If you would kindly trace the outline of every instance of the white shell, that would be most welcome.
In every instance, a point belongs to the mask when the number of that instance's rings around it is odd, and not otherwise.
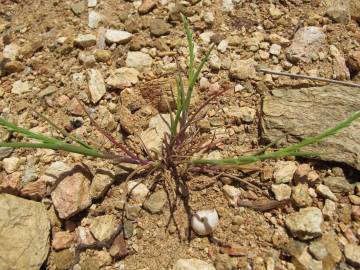
[[[191,221],[191,225],[194,231],[199,235],[208,235],[212,233],[218,224],[219,220],[219,218],[216,210],[215,209],[211,209],[209,210],[205,210],[197,211],[193,216]]]

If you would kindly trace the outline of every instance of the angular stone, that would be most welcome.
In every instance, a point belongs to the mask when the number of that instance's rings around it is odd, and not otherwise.
[[[60,251],[52,253],[53,258],[51,258],[54,260],[52,260],[56,270],[65,270],[72,269],[72,268],[76,262],[76,256],[74,250],[69,249],[65,249]]]
[[[326,11],[326,15],[328,16],[334,21],[338,23],[345,24],[349,23],[350,19],[350,5],[348,0],[334,0],[331,5],[330,5]]]
[[[334,217],[336,210],[336,203],[333,201],[329,199],[326,199],[325,202],[324,206],[322,210],[323,215],[325,220],[330,220]]]
[[[134,181],[129,181],[128,184],[128,191],[131,196],[135,201],[140,203],[144,202],[144,201],[146,197],[149,192],[149,190],[146,186],[146,185],[140,182]]]
[[[19,191],[21,188],[21,184],[20,177],[21,173],[19,172],[14,172],[14,173],[7,175],[0,180],[0,193],[8,193],[14,195],[18,195]]]
[[[352,185],[343,177],[335,177],[329,176],[331,177],[326,177],[324,180],[324,185],[328,187],[332,192],[339,193],[348,193],[352,191],[353,189]]]
[[[352,265],[356,267],[360,267],[360,247],[359,245],[351,244],[347,244],[346,246],[345,244],[344,254],[347,261]]]
[[[32,182],[31,182],[25,185],[21,190],[21,196],[35,200],[40,200],[45,197],[46,193],[46,184],[44,180],[44,179],[41,178],[36,181]]]
[[[294,237],[298,238],[301,240],[309,240],[321,236],[322,232],[321,227],[322,222],[323,224],[323,217],[320,209],[313,207],[309,207],[307,208],[301,208],[299,212],[288,215],[285,220],[286,226],[290,231]]]
[[[21,94],[26,93],[31,91],[30,85],[27,81],[23,82],[21,80],[17,80],[19,81],[14,82],[13,86],[11,90],[11,93],[16,94]]]
[[[248,59],[246,60],[237,60],[233,61],[230,68],[230,72],[229,74],[232,78],[240,80],[254,79],[257,77],[256,68],[257,63],[252,59]]]
[[[96,103],[105,95],[106,91],[105,83],[102,75],[101,72],[95,69],[90,69],[88,73],[89,75],[89,80],[88,85],[91,97],[92,102],[95,103]]]
[[[62,250],[60,249],[70,248],[72,244],[74,241],[75,237],[74,233],[69,232],[65,231],[58,231],[60,232],[56,232],[53,238],[52,245],[52,247],[56,250]]]
[[[319,185],[318,185],[316,189],[317,193],[321,195],[323,197],[334,201],[338,201],[337,197],[335,195],[330,189],[328,186],[321,184]]]
[[[78,2],[72,3],[71,5],[71,9],[75,15],[79,16],[83,11],[84,13],[85,7],[86,9],[84,1],[80,1]]]
[[[163,120],[159,115],[157,115],[150,119],[150,120],[148,129],[147,129],[140,134],[140,136],[147,149],[151,150],[152,149],[159,153],[161,153],[162,145],[162,139],[164,135],[165,132],[169,132],[169,128]],[[168,114],[162,114],[162,116],[165,120],[166,121],[170,122],[170,115]]]
[[[51,196],[54,206],[58,213],[60,218],[67,219],[85,209],[91,205],[91,199],[89,189],[89,180],[81,173],[73,173],[75,174],[66,177],[60,182],[52,192]]]
[[[287,58],[292,62],[295,63],[300,61],[309,62],[311,61],[315,53],[319,53],[326,43],[326,36],[319,27],[309,26],[310,27],[305,27],[298,30],[295,35],[291,45],[286,51]]]
[[[148,199],[144,202],[143,207],[151,213],[153,214],[160,213],[162,210],[166,202],[167,198],[165,191],[161,190],[160,190],[151,194]]]
[[[278,161],[275,165],[273,176],[277,184],[291,182],[292,179],[295,171],[296,171],[297,167],[296,163],[292,161]]]
[[[20,49],[21,48],[17,45],[13,43],[12,43],[5,46],[3,52],[3,56],[5,60],[9,60],[13,61],[16,60],[19,55]]]
[[[118,89],[123,89],[129,87],[136,84],[138,81],[139,72],[138,70],[134,68],[122,67],[123,68],[116,69],[110,72],[110,76],[106,79],[106,84],[113,88]]]
[[[309,189],[307,185],[308,184],[298,184],[297,186],[293,187],[293,189],[292,198],[296,205],[296,206],[300,207],[304,207],[311,206],[313,201],[313,200],[309,193]]]
[[[20,61],[12,61],[5,63],[4,67],[4,71],[8,74],[17,73],[22,71],[26,68],[25,67]]]
[[[291,193],[291,188],[289,185],[283,184],[278,184],[280,185],[273,184],[271,187],[271,189],[275,196],[275,198],[277,201],[281,201],[286,199],[290,199]]]
[[[158,37],[165,35],[167,35],[170,33],[170,29],[171,25],[160,19],[155,19],[151,21],[150,28],[150,32],[153,36]]]
[[[124,44],[128,43],[131,39],[133,35],[131,33],[124,31],[112,29],[108,29],[105,34],[105,38],[107,42],[111,44],[113,43]]]
[[[230,107],[227,107],[223,108],[223,112],[224,110],[226,116],[230,118],[235,120],[235,122],[240,123],[242,121],[246,123],[251,123],[254,121],[256,114],[256,110],[252,108],[248,107],[228,106]]]
[[[109,252],[112,257],[118,258],[122,258],[126,256],[129,252],[127,245],[127,243],[123,235],[124,234],[119,234],[114,240],[110,249]]]
[[[109,241],[117,232],[119,232],[121,225],[114,215],[106,215],[102,216],[99,216],[95,218],[92,222],[90,226],[90,230],[93,235],[98,241],[105,242]]]
[[[349,87],[328,85],[329,86],[297,89],[296,91],[290,91],[286,89],[277,89],[272,91],[272,95],[266,96],[263,101],[261,125],[263,138],[269,141],[275,141],[286,134],[286,141],[285,145],[298,142],[307,137],[316,135],[328,128],[334,127],[339,122],[347,118],[354,112],[360,108],[360,93],[357,89]],[[319,153],[320,159],[331,161],[343,162],[360,170],[360,160],[357,156],[360,151],[360,138],[357,133],[360,128],[360,121],[354,121],[351,125],[337,134],[327,138],[322,142],[308,146],[302,149],[303,151]],[[329,104],[336,104],[336,110],[329,107]]]
[[[52,163],[51,163],[49,167],[46,169],[45,173],[41,177],[45,182],[46,183],[50,185],[53,185],[60,177],[65,176],[65,174],[71,170],[71,167],[63,162],[59,161],[57,161]]]
[[[90,193],[92,198],[94,199],[98,199],[104,196],[106,192],[107,192],[109,188],[115,180],[114,176],[110,173],[104,172],[105,173],[100,173],[100,172],[95,174],[90,186]]]
[[[201,260],[197,259],[180,259],[176,261],[172,269],[173,270],[216,270],[216,268],[211,264]]]
[[[222,188],[222,190],[226,198],[232,206],[236,206],[237,204],[238,199],[241,193],[240,189],[237,188],[231,185],[224,185]]]
[[[76,45],[82,48],[87,48],[96,45],[96,36],[91,34],[79,34],[75,39],[74,41],[75,45]]]
[[[3,167],[6,172],[7,173],[9,174],[15,172],[18,168],[20,165],[20,159],[17,157],[11,157],[3,159]]]
[[[142,71],[147,68],[150,68],[153,62],[153,60],[151,56],[145,53],[141,52],[135,52],[129,51],[127,55],[126,62],[127,67],[134,68],[138,70],[138,71]]]
[[[0,269],[15,269],[38,270],[41,266],[47,257],[49,249],[49,241],[50,225],[45,208],[41,203],[30,201],[6,194],[0,194],[0,243]]]
[[[157,1],[155,0],[143,0],[141,4],[138,9],[139,14],[143,15],[148,13],[156,7],[157,3]]]
[[[88,17],[88,24],[89,28],[93,29],[97,28],[100,22],[102,21],[103,17],[103,16],[98,13],[94,11],[90,11]]]

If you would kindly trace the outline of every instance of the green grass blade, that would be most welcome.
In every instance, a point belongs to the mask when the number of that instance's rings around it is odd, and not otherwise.
[[[226,159],[219,160],[203,159],[192,160],[187,162],[196,165],[203,165],[207,164],[212,165],[224,165],[231,164],[242,165],[249,164],[255,162],[264,160],[269,159],[279,158],[289,156],[315,156],[320,154],[315,153],[303,152],[299,151],[304,147],[316,143],[330,136],[334,135],[341,130],[349,126],[353,122],[359,118],[360,118],[360,111],[353,114],[345,120],[337,124],[334,128],[330,128],[326,130],[320,134],[315,136],[306,138],[299,143],[286,147],[276,151],[257,155],[241,156],[241,157]]]

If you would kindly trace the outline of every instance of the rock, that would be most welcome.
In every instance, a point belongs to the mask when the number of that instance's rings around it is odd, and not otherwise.
[[[290,161],[278,161],[275,165],[273,176],[277,184],[284,183],[288,183],[292,180],[295,170],[296,172],[297,167],[296,162]]]
[[[230,257],[228,254],[222,254],[218,253],[215,258],[215,259],[214,263],[216,270],[227,270],[238,269],[237,266],[237,259],[235,258]]]
[[[146,102],[142,97],[138,90],[136,89],[131,88],[127,88],[120,92],[120,94],[121,104],[131,111],[133,113],[137,111],[143,107],[146,103]]]
[[[328,16],[334,21],[338,23],[345,24],[345,25],[349,23],[350,19],[350,8],[349,1],[340,0],[336,0],[332,2],[332,4],[327,8],[326,13],[327,17]]]
[[[78,2],[72,3],[71,5],[71,9],[74,14],[78,16],[82,14],[81,13],[85,11],[85,5],[84,1],[80,1]]]
[[[52,85],[49,86],[39,92],[38,95],[40,97],[50,96],[52,94],[58,91],[58,88],[56,86]]]
[[[301,61],[307,62],[307,63],[311,61],[314,55],[321,51],[326,43],[326,36],[319,27],[309,26],[310,27],[305,27],[298,30],[295,35],[291,45],[286,51],[287,59],[293,63]]]
[[[103,242],[107,242],[118,233],[121,228],[121,224],[116,218],[114,215],[106,215],[102,216],[95,217],[90,226],[90,230],[92,234],[98,241]]]
[[[222,108],[225,113],[225,115],[231,119],[233,119],[238,123],[244,122],[247,123],[251,123],[255,120],[256,114],[256,110],[252,108],[248,107],[229,106],[229,107]]]
[[[248,59],[246,60],[236,60],[231,63],[230,71],[229,75],[234,79],[243,80],[251,79],[255,79],[257,77],[256,68],[257,63],[252,59]]]
[[[84,49],[96,45],[96,36],[91,34],[80,34],[75,38],[74,43],[74,44]]]
[[[217,47],[218,51],[223,52],[221,53],[225,53],[225,52],[227,49],[228,45],[228,41],[226,40],[222,40],[218,45]]]
[[[323,270],[323,265],[321,261],[312,258],[307,249],[304,249],[302,253],[296,256],[292,261],[296,268],[297,269],[317,270]]]
[[[7,173],[9,174],[15,172],[18,168],[20,165],[20,159],[17,157],[11,157],[7,158],[4,158],[3,161],[3,167],[6,172]]]
[[[90,194],[92,199],[98,199],[102,197],[103,197],[115,180],[114,175],[110,172],[103,171],[101,172],[97,172],[92,180],[90,187]]]
[[[271,187],[272,192],[274,193],[275,197],[276,200],[280,201],[288,199],[290,199],[291,193],[291,188],[290,186],[285,184],[281,184],[277,185],[278,184],[273,184]]]
[[[360,2],[356,0],[350,0],[350,11],[351,17],[359,23],[360,21]]]
[[[220,70],[221,66],[221,60],[217,54],[211,54],[209,58],[209,64],[211,69],[216,71]]]
[[[213,265],[201,260],[197,259],[180,259],[176,261],[172,269],[173,270],[216,270],[216,269]]]
[[[321,236],[322,233],[321,226],[323,222],[323,217],[321,212],[318,208],[312,207],[302,208],[299,211],[299,212],[288,215],[285,220],[286,226],[294,237],[298,238],[301,240],[309,240]]]
[[[346,259],[349,263],[350,264],[356,267],[360,267],[360,247],[359,245],[351,244],[346,244],[344,250],[344,254]]]
[[[55,250],[59,250],[67,248],[70,248],[73,243],[75,239],[75,237],[74,233],[69,232],[65,231],[58,231],[60,232],[56,232],[53,238],[52,245],[52,246],[54,249]]]
[[[356,205],[360,205],[360,196],[354,195],[349,195],[349,199],[352,204]]]
[[[281,52],[281,46],[277,44],[272,44],[269,50],[269,53],[276,56],[279,56]]]
[[[360,52],[359,50],[357,51],[352,51],[349,55],[347,61],[347,63],[351,71],[358,72],[360,71]]]
[[[322,210],[323,215],[325,220],[332,220],[334,217],[336,210],[336,203],[334,201],[327,199],[326,198],[324,206]]]
[[[324,185],[326,185],[332,192],[339,193],[348,193],[352,191],[353,189],[352,185],[343,177],[335,177],[329,176],[331,177],[326,177],[324,180]]]
[[[321,184],[316,187],[316,189],[317,193],[321,195],[323,197],[334,201],[338,201],[338,200],[334,193],[332,192],[328,186]]]
[[[157,5],[157,1],[155,0],[143,0],[141,4],[138,9],[139,14],[143,15],[148,13],[153,10],[156,6]]]
[[[134,68],[122,67],[123,68],[116,69],[110,72],[110,76],[106,79],[106,84],[113,88],[119,89],[123,89],[129,87],[136,84],[139,80],[138,79],[139,74],[140,74],[138,70]]]
[[[27,81],[23,82],[20,79],[13,84],[12,90],[11,88],[11,93],[16,94],[21,94],[26,93],[31,91],[30,85]]]
[[[20,61],[12,61],[5,63],[4,67],[4,71],[8,74],[17,73],[22,71],[26,68],[25,67]]]
[[[82,52],[80,52],[78,56],[79,60],[79,62],[85,66],[85,67],[90,68],[95,66],[96,64],[96,60],[94,55]]]
[[[142,52],[135,52],[129,51],[127,55],[126,62],[127,67],[134,68],[138,70],[138,71],[142,71],[147,68],[150,68],[153,62],[153,60],[150,55],[147,54]]]
[[[47,190],[45,181],[43,181],[45,180],[41,178],[36,181],[30,182],[24,185],[24,186],[21,190],[21,196],[35,200],[40,200],[44,198],[46,194]]]
[[[97,3],[97,0],[88,0],[88,7],[91,8],[96,7]]]
[[[133,35],[131,33],[124,31],[112,29],[107,29],[105,35],[106,42],[110,43],[108,44],[116,43],[120,44],[124,44],[128,43],[131,39]]]
[[[77,172],[73,174],[64,178],[56,187],[51,193],[51,196],[54,206],[58,213],[60,218],[67,219],[85,209],[91,205],[91,199],[89,189],[89,181],[81,172]]]
[[[20,47],[17,45],[13,43],[9,43],[11,44],[6,45],[3,50],[3,54],[4,60],[14,61],[15,60],[18,58],[20,51]]]
[[[342,53],[333,45],[331,45],[330,48],[330,53],[333,57],[333,76],[335,79],[344,80],[349,80],[350,78],[350,72],[346,65],[346,62],[344,57]]]
[[[339,122],[347,118],[360,107],[360,93],[357,89],[349,87],[328,85],[323,87],[300,88],[295,91],[289,91],[286,89],[277,89],[272,91],[272,95],[265,96],[262,105],[262,117],[261,122],[262,136],[267,141],[275,141],[286,134],[287,136],[284,145],[295,143],[305,138],[319,133],[328,128],[333,127]],[[328,138],[320,143],[314,144],[303,148],[302,151],[320,153],[319,158],[323,160],[343,162],[360,170],[360,160],[355,157],[360,151],[360,139],[357,135],[360,128],[360,121],[355,121],[348,127],[337,134]],[[337,104],[336,110],[329,109],[328,104]],[[317,121],[313,119],[322,119],[322,121]],[[294,100],[296,100],[296,106],[294,106]]]
[[[45,173],[41,177],[45,182],[46,183],[51,186],[52,185],[60,178],[64,177],[71,169],[71,167],[63,162],[59,161],[58,161],[51,163],[51,165],[46,169]]]
[[[102,75],[101,72],[95,69],[90,69],[88,72],[89,78],[88,85],[91,98],[92,102],[95,103],[96,103],[105,95],[106,91],[105,83]]]
[[[209,11],[208,12],[204,12],[203,16],[203,20],[208,24],[210,24],[210,25],[214,23],[215,19],[213,12]]]
[[[309,193],[309,189],[307,185],[308,184],[299,184],[293,188],[292,198],[295,203],[297,207],[304,207],[311,206],[313,201],[313,200]]]
[[[295,184],[300,183],[304,183],[308,181],[308,175],[311,171],[311,168],[309,164],[303,164],[299,165],[294,173],[293,178]]]
[[[143,203],[146,197],[149,192],[149,190],[146,186],[146,185],[140,182],[134,181],[129,181],[128,184],[128,193],[132,195],[131,196],[136,202],[140,202]]]
[[[19,172],[14,172],[14,173],[7,175],[1,179],[0,184],[0,192],[2,193],[6,193],[14,195],[18,195],[21,188],[21,184],[20,177],[21,173]]]
[[[144,202],[143,207],[151,213],[153,214],[160,213],[162,210],[167,200],[167,195],[165,191],[161,190],[160,190],[151,194],[148,199]]]
[[[223,0],[222,3],[222,11],[226,12],[230,12],[229,13],[233,11],[234,9],[234,5],[232,1],[233,0]]]
[[[229,202],[231,206],[236,206],[237,204],[237,202],[241,193],[240,189],[233,187],[235,186],[228,185],[224,185],[222,188],[223,193],[224,193],[226,198]]]
[[[98,13],[94,11],[90,11],[88,17],[88,27],[92,29],[93,29],[97,28],[100,22],[102,21],[103,17]]]
[[[149,125],[148,129],[147,129],[140,134],[140,136],[145,146],[150,150],[152,149],[158,153],[161,153],[162,145],[162,140],[165,132],[169,132],[169,128],[159,115],[156,115],[150,119]],[[170,122],[170,115],[168,114],[162,114],[162,116],[165,120],[166,121]]]
[[[0,160],[1,160],[11,155],[14,149],[15,148],[7,147],[0,147]]]
[[[329,254],[324,244],[320,241],[314,241],[309,245],[309,249],[308,250],[311,255],[317,260],[323,260]]]
[[[126,256],[129,252],[126,241],[123,235],[124,234],[119,234],[114,240],[111,247],[110,248],[109,252],[112,257],[118,258],[122,258]]]
[[[90,245],[90,246],[95,244],[96,242],[96,241],[90,231],[89,228],[85,227],[79,226],[76,229],[75,234],[76,232],[77,243],[79,244],[86,245]]]
[[[23,199],[7,194],[0,194],[0,243],[0,269],[17,269],[36,270],[40,269],[48,254],[49,248],[49,242],[50,224],[43,204]]]
[[[65,270],[72,269],[72,268],[76,262],[76,256],[74,251],[69,249],[65,249],[60,251],[52,253],[53,259],[53,263],[57,270]]]
[[[160,19],[155,19],[151,21],[150,28],[150,32],[153,36],[158,37],[165,35],[167,35],[170,33],[170,29],[171,25]]]
[[[111,51],[108,50],[98,49],[96,50],[95,50],[94,54],[96,61],[101,62],[108,62],[106,61],[110,60],[111,56]]]

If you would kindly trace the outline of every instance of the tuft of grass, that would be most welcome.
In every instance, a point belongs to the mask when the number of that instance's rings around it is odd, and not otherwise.
[[[19,127],[0,117],[0,125],[10,131],[21,134],[27,138],[38,141],[38,143],[13,141],[0,143],[0,147],[25,148],[43,148],[70,152],[98,158],[109,159],[119,163],[130,163],[139,165],[139,172],[144,168],[150,168],[151,173],[154,169],[160,168],[171,171],[174,178],[179,177],[178,168],[181,167],[187,169],[191,167],[215,166],[217,169],[222,166],[225,171],[227,165],[243,165],[266,160],[294,156],[316,156],[316,153],[302,152],[303,147],[317,143],[347,127],[360,117],[360,111],[356,112],[347,119],[339,123],[333,128],[327,129],[318,135],[304,139],[299,143],[271,152],[264,152],[274,144],[267,146],[263,150],[250,155],[217,160],[209,159],[193,158],[196,154],[206,152],[215,144],[214,139],[201,137],[195,127],[195,122],[202,118],[201,113],[210,102],[225,93],[229,88],[225,87],[211,96],[193,112],[190,111],[191,100],[200,74],[214,47],[213,44],[197,65],[194,48],[193,34],[186,17],[182,16],[184,28],[188,44],[189,54],[187,76],[187,86],[185,90],[182,73],[179,66],[176,79],[177,89],[175,100],[176,107],[175,112],[170,112],[169,132],[164,134],[163,142],[162,157],[152,157],[146,149],[147,158],[143,158],[136,155],[124,145],[118,142],[107,132],[99,127],[87,111],[84,105],[80,103],[90,119],[93,126],[101,132],[114,146],[113,152],[105,152],[89,145],[58,127],[46,117],[38,114],[42,118],[63,135],[64,139],[59,139],[32,132],[24,128]],[[65,142],[65,138],[71,142]]]

